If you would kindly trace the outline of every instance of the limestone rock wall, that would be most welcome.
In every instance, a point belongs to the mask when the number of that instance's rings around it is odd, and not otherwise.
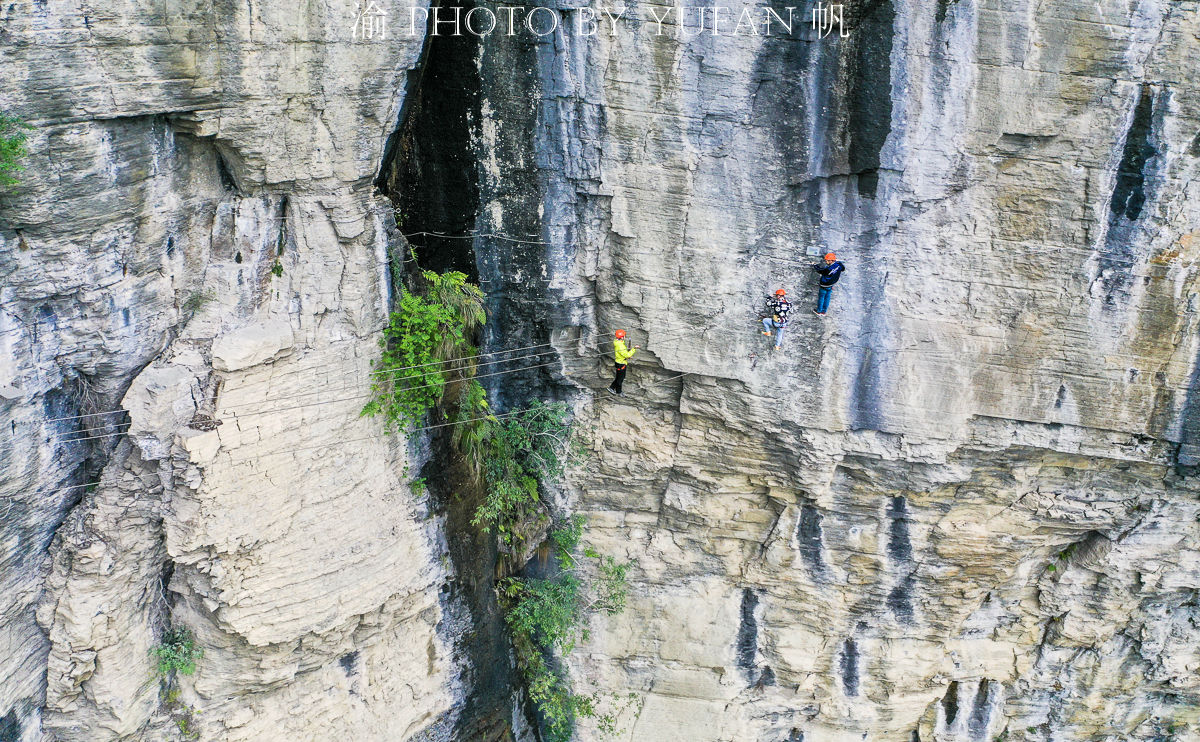
[[[536,47],[538,118],[529,149],[542,172],[543,204],[511,197],[489,226],[537,212],[547,248],[504,273],[507,288],[545,285],[568,384],[599,390],[610,371],[593,353],[621,326],[644,348],[622,401],[581,398],[580,415],[595,432],[592,459],[572,474],[572,506],[590,517],[593,546],[637,561],[629,610],[594,622],[591,641],[570,662],[578,689],[639,695],[624,721],[625,738],[641,740],[1063,740],[1198,739],[1199,656],[1194,647],[1200,530],[1192,447],[1197,318],[1197,90],[1191,71],[1200,55],[1200,9],[1191,3],[1004,3],[847,3],[848,39],[716,35],[635,21],[612,35],[581,36],[571,21]],[[772,352],[754,327],[762,298],[781,286],[799,299],[784,351]],[[825,320],[808,313],[816,294],[808,264],[830,249],[849,266]],[[502,118],[482,142],[513,159]],[[529,324],[521,317],[499,329],[519,336]]]
[[[1195,387],[1200,103],[1191,69],[1200,57],[1200,6],[1182,1],[1028,3],[866,0],[845,4],[849,37],[715,35],[648,23],[645,3],[613,34],[580,35],[572,22],[542,39],[493,36],[480,43],[466,121],[476,162],[477,229],[522,239],[477,238],[473,258],[490,300],[489,348],[555,342],[555,366],[489,382],[498,408],[532,395],[572,397],[594,453],[568,477],[565,506],[589,516],[591,546],[635,562],[629,610],[598,620],[568,665],[577,690],[636,694],[620,725],[631,740],[1198,740],[1197,591],[1200,587]],[[23,186],[0,197],[0,427],[10,434],[0,452],[0,741],[178,738],[181,720],[203,739],[457,739],[477,680],[458,652],[479,630],[453,590],[442,512],[409,491],[404,474],[427,462],[423,442],[386,438],[358,413],[388,300],[388,253],[399,244],[390,206],[374,188],[422,51],[420,38],[353,39],[354,4],[66,4],[49,0],[0,8],[0,105],[35,125]],[[191,626],[207,655],[175,699],[161,698],[148,653],[168,624]],[[622,400],[590,399],[609,370],[597,353],[617,326],[643,347]],[[782,285],[799,299],[784,351],[772,353],[754,327],[762,296]],[[831,249],[849,266],[826,319],[810,318],[809,254]],[[579,739],[601,738],[585,721]]]
[[[0,12],[0,107],[33,125],[22,185],[0,195],[0,423],[6,432],[0,454],[0,737],[6,741],[170,739],[193,734],[211,740],[447,738],[463,693],[438,587],[449,577],[440,518],[407,487],[406,466],[423,462],[421,443],[383,437],[378,423],[358,416],[389,299],[388,250],[397,243],[391,205],[373,188],[388,138],[396,128],[410,69],[417,64],[423,40],[393,33],[368,40],[354,37],[355,4],[49,2],[7,4]],[[206,652],[198,671],[169,699],[161,696],[149,652],[168,624],[189,626]]]

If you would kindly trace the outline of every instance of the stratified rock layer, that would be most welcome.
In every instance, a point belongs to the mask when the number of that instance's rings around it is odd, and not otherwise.
[[[10,4],[2,12],[4,109],[34,125],[20,187],[5,195],[0,233],[2,420],[14,443],[0,451],[4,509],[0,620],[0,734],[6,741],[205,738],[213,740],[446,738],[463,700],[437,587],[448,578],[440,520],[409,490],[404,472],[414,453],[360,414],[389,299],[388,248],[396,242],[391,206],[373,187],[422,40],[359,25],[355,3],[288,4],[71,4],[52,2]],[[178,692],[161,693],[150,652],[171,624],[190,628],[204,653],[195,676],[178,678]]]
[[[589,514],[593,546],[637,561],[629,610],[594,621],[592,639],[570,662],[578,689],[639,694],[641,711],[624,716],[628,736],[640,740],[1102,740],[1199,739],[1200,657],[1195,647],[1200,546],[1193,440],[1200,162],[1192,148],[1200,123],[1193,67],[1200,54],[1200,9],[1191,3],[991,3],[987,2],[847,3],[848,37],[716,35],[649,21],[584,38],[572,22],[537,49],[540,126],[531,149],[544,173],[543,265],[498,270],[508,292],[539,274],[565,303],[553,313],[570,380],[599,390],[610,370],[593,356],[621,326],[643,347],[623,397],[580,407],[595,436],[591,460],[572,474],[575,508]],[[796,317],[779,352],[755,331],[761,300],[780,286],[796,299]],[[825,319],[809,313],[816,294],[809,262],[831,250],[848,266]],[[487,226],[498,230],[536,205],[513,197]],[[514,161],[502,118],[483,145]],[[640,19],[671,12],[657,4],[636,8]]]
[[[473,250],[492,314],[492,348],[556,342],[564,368],[489,381],[497,406],[607,382],[602,352],[612,329],[626,327],[641,348],[623,399],[580,400],[581,429],[593,431],[590,461],[570,473],[568,505],[589,515],[591,546],[634,561],[629,609],[600,619],[568,663],[577,690],[636,694],[620,725],[635,740],[1196,740],[1200,690],[1196,595],[1200,585],[1195,389],[1200,99],[1192,76],[1200,51],[1200,7],[1191,2],[883,2],[846,3],[847,38],[813,36],[799,7],[792,35],[718,35],[680,27],[665,5],[638,5],[614,32],[580,36],[575,3],[562,3],[560,30],[543,38],[492,36],[478,45],[478,81],[456,81],[469,109],[443,115],[471,129],[479,232]],[[5,108],[35,125],[21,190],[3,195],[0,235],[0,424],[13,434],[0,452],[0,740],[208,739],[453,739],[473,682],[454,650],[477,634],[476,618],[438,593],[453,577],[438,515],[408,491],[403,472],[425,459],[358,416],[388,297],[388,250],[396,244],[391,208],[374,189],[421,44],[398,33],[363,40],[354,5],[74,6],[54,1],[1,8]],[[177,695],[161,695],[149,655],[167,624],[188,625],[207,654]],[[754,325],[762,297],[782,285],[798,299],[783,351],[771,352]],[[849,266],[826,319],[811,318],[811,258],[832,249]],[[420,218],[462,229],[462,193],[441,214]],[[408,182],[409,204],[443,206]],[[584,720],[578,738],[601,738]]]

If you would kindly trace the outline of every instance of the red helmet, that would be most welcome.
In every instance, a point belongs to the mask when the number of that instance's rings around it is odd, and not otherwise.
[[[782,289],[778,289],[775,293],[776,296],[782,296],[786,295],[786,291],[785,290],[781,288]]]
[[[624,339],[626,336],[626,332],[622,329],[618,329],[615,333],[615,337],[618,339]]]
[[[835,261],[836,257],[835,253],[831,252],[824,255],[824,259],[830,261]]]

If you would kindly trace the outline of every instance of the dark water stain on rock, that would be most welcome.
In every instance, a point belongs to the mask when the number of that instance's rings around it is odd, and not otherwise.
[[[1200,363],[1191,373],[1186,391],[1186,398],[1178,420],[1180,439],[1175,458],[1176,471],[1182,476],[1193,476],[1200,472]]]
[[[4,716],[0,718],[0,742],[21,742],[21,729],[15,711],[10,711]]]
[[[822,516],[816,506],[810,503],[804,503],[801,508],[796,535],[798,548],[802,558],[809,568],[814,581],[826,577],[828,571],[822,555],[822,528],[821,524]]]
[[[816,60],[815,45],[793,35],[773,35],[765,39],[762,50],[755,62],[750,81],[757,86],[752,104],[751,123],[755,128],[763,128],[771,132],[777,155],[777,161],[785,170],[787,181],[795,186],[812,178],[812,139],[816,133],[811,131],[808,122],[811,107],[809,77],[814,74]],[[775,12],[786,14],[786,10],[771,4]]]
[[[891,388],[886,379],[885,367],[887,360],[883,354],[877,354],[870,348],[865,348],[858,355],[858,361],[854,369],[853,391],[850,402],[850,422],[852,430],[880,430],[885,429],[883,392]],[[869,314],[863,319],[864,335],[870,336],[883,329],[877,317],[873,314]]]
[[[980,683],[972,705],[972,710],[968,722],[968,729],[974,739],[984,739],[987,731],[991,708],[992,682],[984,678]]]
[[[886,511],[889,523],[888,542],[888,554],[892,561],[898,563],[904,563],[910,561],[912,556],[912,549],[908,526],[909,518],[906,498],[902,496],[891,497]]]
[[[745,588],[742,595],[740,622],[736,642],[736,653],[738,666],[749,674],[753,673],[757,651],[757,622],[755,614],[758,604],[758,595],[751,589]]]
[[[946,693],[941,702],[943,710],[946,726],[952,725],[956,719],[959,711],[958,690],[958,681],[952,681],[949,686]]]
[[[949,10],[952,5],[957,4],[958,0],[938,0],[935,15],[935,19],[938,24],[942,23],[946,20]]]
[[[848,160],[851,172],[858,174],[857,188],[860,196],[874,198],[877,190],[881,151],[890,132],[892,113],[891,84],[891,55],[894,32],[895,10],[891,0],[870,4],[856,24],[855,66],[848,93],[850,111],[848,124],[849,142]]]
[[[889,592],[887,603],[889,608],[900,621],[911,624],[913,617],[912,595],[916,580],[914,574],[909,574]]]
[[[839,660],[839,667],[845,694],[851,697],[857,696],[859,691],[859,653],[856,643],[852,638],[847,638],[843,645]]]
[[[891,58],[896,10],[890,0],[846,4],[844,21],[849,37],[828,36],[822,39],[801,38],[796,34],[771,36],[765,40],[751,75],[758,85],[753,105],[752,124],[770,130],[789,183],[797,188],[797,197],[807,212],[816,200],[808,185],[836,175],[856,175],[857,195],[874,199],[878,188],[881,151],[892,129]],[[808,213],[814,225],[819,219],[819,213]],[[818,112],[815,128],[810,121],[812,112]],[[784,7],[774,9],[786,15]]]
[[[1146,199],[1145,186],[1147,162],[1157,153],[1151,141],[1151,127],[1153,111],[1152,93],[1149,86],[1142,86],[1132,121],[1126,135],[1123,153],[1118,169],[1116,183],[1110,202],[1111,222],[1121,217],[1133,221],[1139,218]]]
[[[768,666],[763,666],[756,683],[757,687],[768,687],[776,685],[777,681],[776,675],[772,667]]]
[[[1137,257],[1134,253],[1139,224],[1149,195],[1146,189],[1147,182],[1158,160],[1155,129],[1157,116],[1161,118],[1154,101],[1154,89],[1149,85],[1142,85],[1129,127],[1125,134],[1122,154],[1109,204],[1108,226],[1099,265],[1104,294],[1102,308],[1111,311],[1118,309],[1129,297],[1133,279],[1130,267]]]

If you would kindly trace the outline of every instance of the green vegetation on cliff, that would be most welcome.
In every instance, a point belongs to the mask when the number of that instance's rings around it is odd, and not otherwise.
[[[477,350],[472,338],[486,320],[482,292],[461,273],[423,271],[414,289],[397,282],[400,300],[381,341],[383,353],[374,370],[371,401],[362,409],[365,416],[383,415],[388,432],[406,432],[418,427],[430,411],[438,408],[451,425],[449,443],[462,458],[479,498],[470,524],[496,536],[508,558],[520,559],[534,539],[540,540],[553,517],[543,491],[546,484],[560,478],[571,455],[571,412],[566,404],[532,401],[524,408],[501,415],[491,414],[485,390],[475,378]],[[539,712],[546,742],[567,742],[579,717],[593,718],[602,730],[614,731],[620,707],[634,702],[631,696],[606,713],[601,711],[608,697],[572,693],[562,662],[579,640],[587,638],[586,621],[597,612],[616,614],[625,607],[627,565],[587,549],[578,555],[584,519],[566,518],[547,537],[557,568],[549,577],[508,577],[497,582],[497,592],[528,696]]]
[[[203,657],[203,649],[196,644],[191,631],[186,628],[175,628],[167,631],[164,635],[162,642],[151,650],[156,662],[156,670],[161,677],[169,678],[175,674],[191,675],[195,672],[197,661]]]
[[[27,136],[26,131],[32,128],[17,118],[8,114],[0,112],[0,187],[12,185],[18,182],[14,174],[24,169],[20,161],[27,153],[25,145]]]
[[[555,576],[544,579],[512,577],[501,581],[499,587],[518,662],[530,698],[538,708],[544,722],[546,742],[566,742],[571,739],[576,717],[594,718],[602,731],[615,732],[620,711],[637,697],[617,698],[618,704],[606,712],[601,711],[605,699],[602,693],[578,694],[572,692],[561,663],[579,641],[587,639],[586,621],[594,613],[616,614],[624,609],[627,597],[626,577],[629,566],[586,548],[582,554],[586,559],[595,560],[596,576],[590,580],[583,574],[577,554],[584,520],[577,515],[551,534],[550,539],[559,570]]]
[[[527,408],[502,419],[492,418],[463,441],[462,447],[470,460],[477,461],[485,483],[486,496],[475,512],[472,523],[487,532],[495,531],[504,546],[519,549],[526,534],[545,525],[548,517],[539,497],[539,481],[550,481],[562,475],[570,435],[569,410],[564,403],[547,404],[534,399]]]
[[[382,414],[389,432],[400,432],[416,426],[430,409],[442,402],[448,391],[455,392],[454,408],[462,407],[458,402],[475,400],[478,396],[468,379],[474,375],[474,358],[477,351],[470,338],[486,319],[479,287],[469,283],[465,274],[454,272],[443,274],[425,270],[421,275],[424,285],[420,293],[401,287],[400,309],[392,313],[381,343],[383,354],[376,364],[372,384],[373,399],[363,408],[363,414],[370,416]]]

